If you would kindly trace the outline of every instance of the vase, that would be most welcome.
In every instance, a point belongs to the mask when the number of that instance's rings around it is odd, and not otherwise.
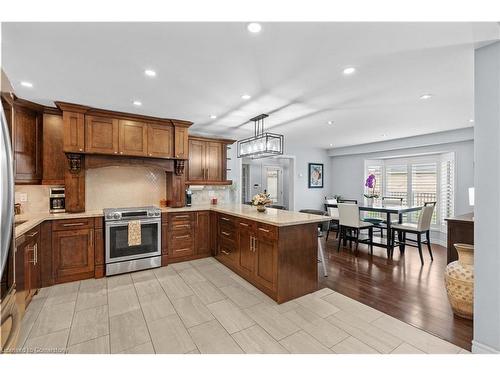
[[[257,205],[257,211],[260,212],[265,212],[266,210],[266,209],[265,205]]]
[[[448,264],[445,271],[445,281],[448,298],[454,314],[460,317],[472,320],[473,316],[473,303],[474,281],[474,245],[458,243],[454,245],[458,253],[458,260]]]
[[[367,200],[367,206],[372,207],[374,202],[374,198],[366,198]]]

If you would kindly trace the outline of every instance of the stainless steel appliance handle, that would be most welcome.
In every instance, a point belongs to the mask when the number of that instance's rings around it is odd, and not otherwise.
[[[105,226],[113,227],[122,226],[128,226],[128,222],[127,220],[123,220],[121,221],[109,221],[105,222]],[[140,219],[141,226],[143,224],[161,224],[161,219],[159,218],[155,219]]]
[[[0,245],[0,280],[3,276],[4,270],[7,263],[8,254],[11,246],[14,216],[14,200],[13,161],[10,137],[6,119],[4,113],[3,108],[0,104],[0,148],[5,151],[0,152],[0,196],[2,197],[1,202],[0,229],[1,230]]]

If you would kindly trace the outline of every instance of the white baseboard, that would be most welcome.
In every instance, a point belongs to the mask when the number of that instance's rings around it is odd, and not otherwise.
[[[478,342],[474,340],[472,342],[472,353],[477,354],[500,354],[500,351],[489,346]]]

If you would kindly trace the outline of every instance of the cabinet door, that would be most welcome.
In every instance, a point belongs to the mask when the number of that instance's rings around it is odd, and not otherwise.
[[[118,120],[106,117],[90,116],[85,116],[85,151],[90,153],[113,154],[117,154],[119,141]]]
[[[204,141],[196,140],[189,140],[189,157],[188,174],[189,172],[188,181],[202,181],[206,180],[206,167],[205,163],[206,157],[206,144]]]
[[[254,238],[254,232],[247,227],[241,225],[241,222],[238,231],[238,244],[240,252],[240,258],[239,263],[240,267],[245,273],[250,274],[254,274],[255,264],[255,255],[253,247]]]
[[[195,229],[196,237],[195,246],[196,254],[204,254],[209,255],[211,251],[210,250],[210,212],[208,211],[196,212],[196,225]]]
[[[222,147],[223,145],[219,142],[206,142],[205,167],[205,179],[208,181],[222,181],[222,168],[223,164],[222,155]]]
[[[175,173],[167,173],[166,179],[167,181],[167,186],[170,187],[167,191],[167,200],[170,207],[185,207],[185,178],[184,174],[180,175],[176,175]]]
[[[15,170],[15,183],[24,183],[37,184],[41,182],[42,176],[42,166],[41,162],[42,146],[42,123],[41,116],[36,112],[32,110],[24,108],[15,108],[14,142],[13,146]]]
[[[188,159],[189,153],[188,129],[188,128],[180,126],[175,126],[174,133],[175,142],[174,143],[174,150],[175,158],[184,159]]]
[[[25,307],[30,303],[32,295],[32,275],[31,275],[33,267],[34,261],[34,249],[33,242],[25,245],[23,249],[24,255],[24,290],[25,294],[24,297]]]
[[[174,156],[173,147],[174,138],[173,135],[173,127],[166,125],[160,125],[148,124],[148,156],[152,157],[163,158],[171,158]]]
[[[64,129],[63,116],[52,114],[43,114],[43,175],[42,184],[64,184],[64,172],[67,167],[67,159],[63,150],[64,148]],[[82,130],[82,138],[83,136],[83,128]]]
[[[63,111],[63,148],[64,152],[72,152],[77,153],[85,151],[85,117],[83,113],[74,112],[68,111]]]
[[[148,137],[147,134],[147,124],[139,122],[127,120],[119,120],[119,153],[122,155],[143,156],[147,156]]]
[[[84,229],[54,231],[52,237],[53,259],[53,267],[55,278],[55,283],[59,283],[90,278],[94,277],[94,242],[93,240],[94,228],[86,228]]]
[[[66,195],[65,202],[65,207],[66,211],[72,213],[81,212],[85,211],[85,170],[81,170],[77,173],[73,173],[66,169],[65,172],[65,191]]]
[[[276,290],[277,276],[277,243],[275,240],[260,236],[255,241],[255,252],[256,256],[255,267],[255,277],[257,282],[268,289]]]

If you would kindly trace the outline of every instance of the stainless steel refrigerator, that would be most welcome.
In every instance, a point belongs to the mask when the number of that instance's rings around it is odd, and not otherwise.
[[[1,113],[0,152],[0,202],[1,206],[0,227],[0,274],[1,286],[0,290],[1,316],[1,331],[0,335],[2,352],[8,352],[13,350],[15,346],[20,327],[20,312],[17,306],[16,301],[15,264],[14,235],[14,183],[13,162],[10,131],[5,116],[4,111],[2,106],[0,106]]]

